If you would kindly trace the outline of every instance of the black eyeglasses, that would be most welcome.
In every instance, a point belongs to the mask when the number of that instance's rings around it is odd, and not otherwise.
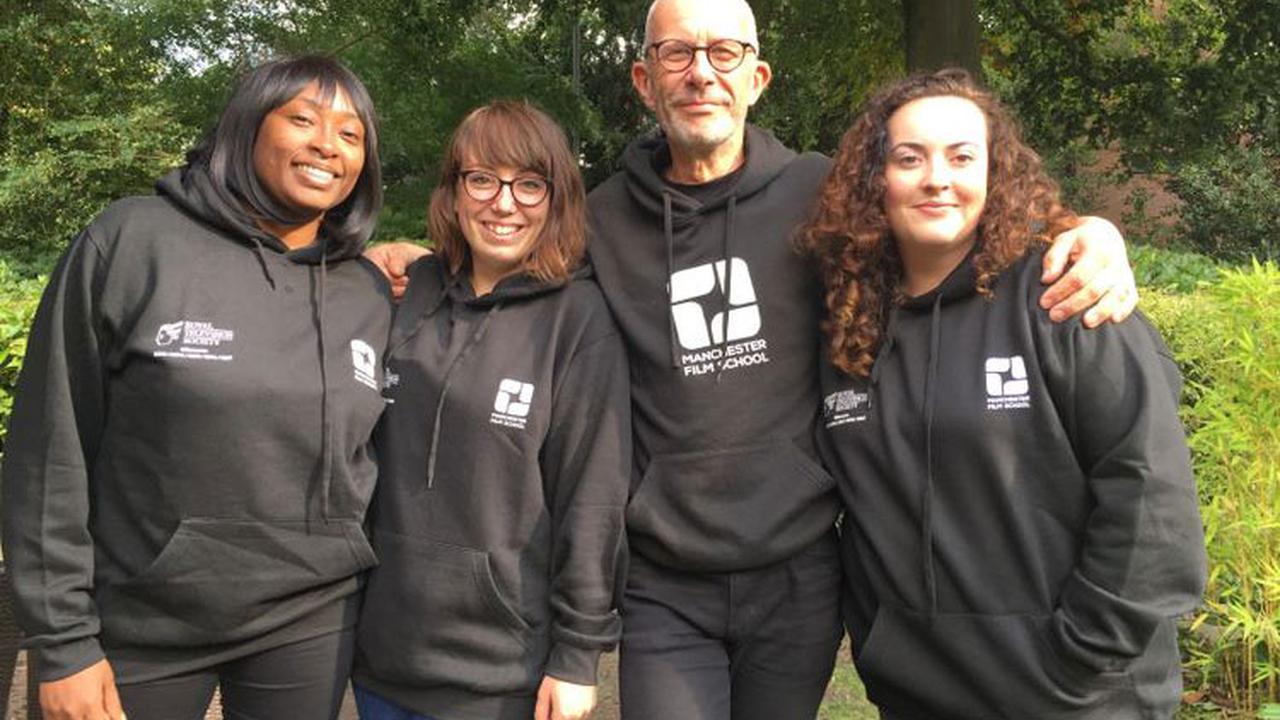
[[[649,50],[653,52],[662,67],[669,72],[682,72],[693,64],[697,51],[704,51],[712,68],[721,73],[728,73],[734,71],[742,64],[748,51],[756,52],[756,48],[749,43],[731,39],[720,39],[705,45],[695,45],[679,39],[667,39],[650,45]]]
[[[550,182],[541,176],[529,175],[518,177],[511,180],[503,180],[489,171],[472,169],[460,172],[463,188],[468,196],[478,202],[489,202],[499,195],[503,187],[509,187],[514,201],[521,206],[531,207],[540,204],[548,196],[550,189]]]

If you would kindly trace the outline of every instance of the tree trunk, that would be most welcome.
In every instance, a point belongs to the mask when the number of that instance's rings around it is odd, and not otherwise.
[[[908,71],[931,71],[946,67],[962,67],[973,73],[975,78],[982,79],[979,49],[980,33],[976,0],[903,0],[906,59]]]

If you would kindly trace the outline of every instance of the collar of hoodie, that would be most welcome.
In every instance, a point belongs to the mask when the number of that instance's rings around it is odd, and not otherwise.
[[[399,312],[418,312],[413,327],[401,337],[395,340],[387,354],[388,358],[420,331],[428,319],[445,310],[447,304],[451,313],[463,306],[482,311],[484,315],[445,370],[440,393],[433,416],[427,461],[426,488],[433,488],[442,432],[442,422],[449,391],[459,369],[474,349],[482,342],[494,319],[505,307],[560,290],[573,280],[589,278],[591,274],[590,266],[584,264],[575,270],[567,281],[559,282],[543,281],[526,274],[518,274],[502,279],[488,294],[476,296],[463,272],[451,275],[443,263],[437,258],[431,257],[424,261],[423,267],[430,273],[434,268],[435,278],[421,277],[410,282],[432,283],[435,287],[419,300],[413,297],[407,298]]]

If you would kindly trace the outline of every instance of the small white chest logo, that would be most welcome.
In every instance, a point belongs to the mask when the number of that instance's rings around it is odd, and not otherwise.
[[[215,327],[211,322],[201,321],[179,320],[174,322],[164,323],[158,327],[154,340],[157,350],[153,351],[153,356],[159,358],[175,358],[210,361],[231,361],[234,356],[222,347],[234,342],[235,334],[232,330]]]
[[[352,364],[354,371],[354,380],[376,391],[379,387],[376,379],[377,353],[368,343],[359,339],[353,339],[350,344]]]
[[[521,429],[525,428],[531,408],[531,403],[535,389],[533,384],[511,379],[502,379],[499,384],[491,415],[491,422],[499,425]]]
[[[1030,408],[1029,383],[1025,362],[1021,355],[1007,357],[987,357],[985,364],[985,381],[988,410],[998,410]]]
[[[727,263],[723,260],[683,269],[672,274],[669,281],[672,321],[681,351],[679,359],[684,376],[695,376],[770,362],[766,353],[767,341],[759,337],[762,327],[761,313],[748,264],[742,258],[730,258]],[[732,269],[727,299],[725,295],[726,271]],[[709,319],[707,315],[708,308],[714,312]]]
[[[871,409],[871,398],[869,392],[853,390],[845,390],[832,393],[826,396],[823,403],[824,425],[828,429],[852,423],[864,422],[869,418]]]

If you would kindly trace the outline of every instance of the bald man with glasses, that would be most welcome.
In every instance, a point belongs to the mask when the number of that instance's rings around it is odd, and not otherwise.
[[[742,0],[658,0],[649,8],[643,57],[632,65],[632,84],[658,121],[662,133],[633,142],[623,156],[624,169],[590,193],[589,206],[594,234],[590,254],[601,286],[627,341],[631,363],[635,458],[627,524],[632,558],[626,590],[620,676],[623,715],[626,720],[805,720],[814,718],[829,680],[842,633],[839,616],[840,572],[835,523],[840,507],[831,478],[817,461],[811,433],[820,402],[817,382],[820,306],[818,284],[808,263],[791,249],[790,236],[807,212],[830,161],[815,153],[795,154],[767,132],[747,123],[747,113],[772,81],[772,68],[762,59],[753,12]],[[1129,313],[1123,245],[1106,221],[1096,221],[1089,259],[1076,262],[1086,272],[1117,258],[1124,270],[1099,272],[1121,277],[1101,312]],[[1093,303],[1099,292],[1087,292],[1063,307],[1070,312]]]

